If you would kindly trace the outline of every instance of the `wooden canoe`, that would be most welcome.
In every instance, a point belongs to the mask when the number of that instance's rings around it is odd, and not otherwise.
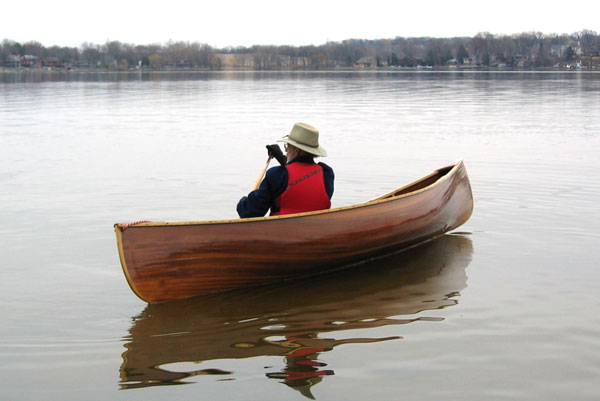
[[[278,216],[229,220],[190,222],[147,222],[136,224],[115,224],[118,248],[123,271],[132,290],[144,301],[153,303],[312,275],[344,267],[434,238],[458,227],[468,220],[473,210],[472,191],[463,161],[454,165],[442,168],[421,179],[387,194],[362,204],[320,211]]]

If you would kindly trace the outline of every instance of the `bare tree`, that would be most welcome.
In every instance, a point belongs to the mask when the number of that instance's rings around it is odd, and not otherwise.
[[[575,35],[580,42],[583,55],[588,57],[589,63],[589,68],[592,68],[593,64],[593,56],[597,54],[600,50],[598,43],[598,34],[594,31],[585,29],[580,32],[576,33]]]
[[[102,60],[102,56],[100,46],[90,43],[86,42],[81,45],[81,58],[84,63],[89,67],[93,66],[97,66]]]

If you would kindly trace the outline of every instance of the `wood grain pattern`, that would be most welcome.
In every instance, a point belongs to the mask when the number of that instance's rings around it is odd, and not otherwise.
[[[436,237],[463,224],[470,217],[473,207],[472,193],[464,163],[460,162],[455,165],[440,169],[426,177],[372,201],[355,206],[291,215],[244,219],[202,222],[158,223],[144,223],[125,228],[124,224],[115,224],[118,247],[124,272],[133,291],[146,302],[159,302],[309,275],[342,267],[361,260]]]

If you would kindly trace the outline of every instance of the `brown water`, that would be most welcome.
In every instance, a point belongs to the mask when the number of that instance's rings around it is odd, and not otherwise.
[[[432,399],[596,399],[600,364],[598,241],[600,185],[600,73],[201,73],[197,74],[110,74],[0,75],[0,255],[0,400],[190,399],[296,400]],[[193,220],[234,218],[236,201],[250,190],[266,158],[264,146],[287,134],[295,120],[317,125],[337,176],[333,207],[369,200],[461,158],[465,161],[474,190],[475,208],[472,218],[456,233],[410,251],[391,256],[343,273],[292,283],[148,307],[130,291],[119,265],[112,224],[136,220]]]

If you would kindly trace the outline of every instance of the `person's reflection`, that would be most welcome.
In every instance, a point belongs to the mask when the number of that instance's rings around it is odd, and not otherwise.
[[[120,371],[121,377],[120,385],[122,389],[163,385],[184,384],[185,380],[198,375],[235,375],[236,359],[263,356],[283,356],[285,365],[279,370],[270,366],[265,376],[279,381],[313,399],[310,388],[335,372],[333,367],[326,365],[323,355],[341,344],[377,342],[402,338],[398,336],[379,338],[377,327],[407,324],[417,320],[441,320],[441,318],[409,317],[420,312],[448,307],[457,304],[456,296],[466,285],[465,270],[471,260],[472,246],[470,239],[464,236],[446,235],[436,240],[413,249],[363,264],[357,268],[313,279],[148,306],[140,315],[134,318]],[[172,368],[186,362],[202,363],[205,367],[210,361],[230,359],[232,367],[225,370],[210,368],[182,371]],[[337,332],[360,329],[373,337],[335,339]]]
[[[314,338],[317,336],[313,334],[306,337],[288,336],[281,345],[291,349],[285,356],[285,367],[283,371],[279,372],[266,373],[267,377],[277,379],[281,379],[286,385],[299,391],[304,395],[314,400],[309,388],[322,380],[321,377],[334,374],[333,370],[323,368],[328,365],[317,360],[319,353],[333,350],[333,347],[326,347],[325,344],[318,344],[319,339]],[[317,344],[310,344],[311,341],[317,340]]]

